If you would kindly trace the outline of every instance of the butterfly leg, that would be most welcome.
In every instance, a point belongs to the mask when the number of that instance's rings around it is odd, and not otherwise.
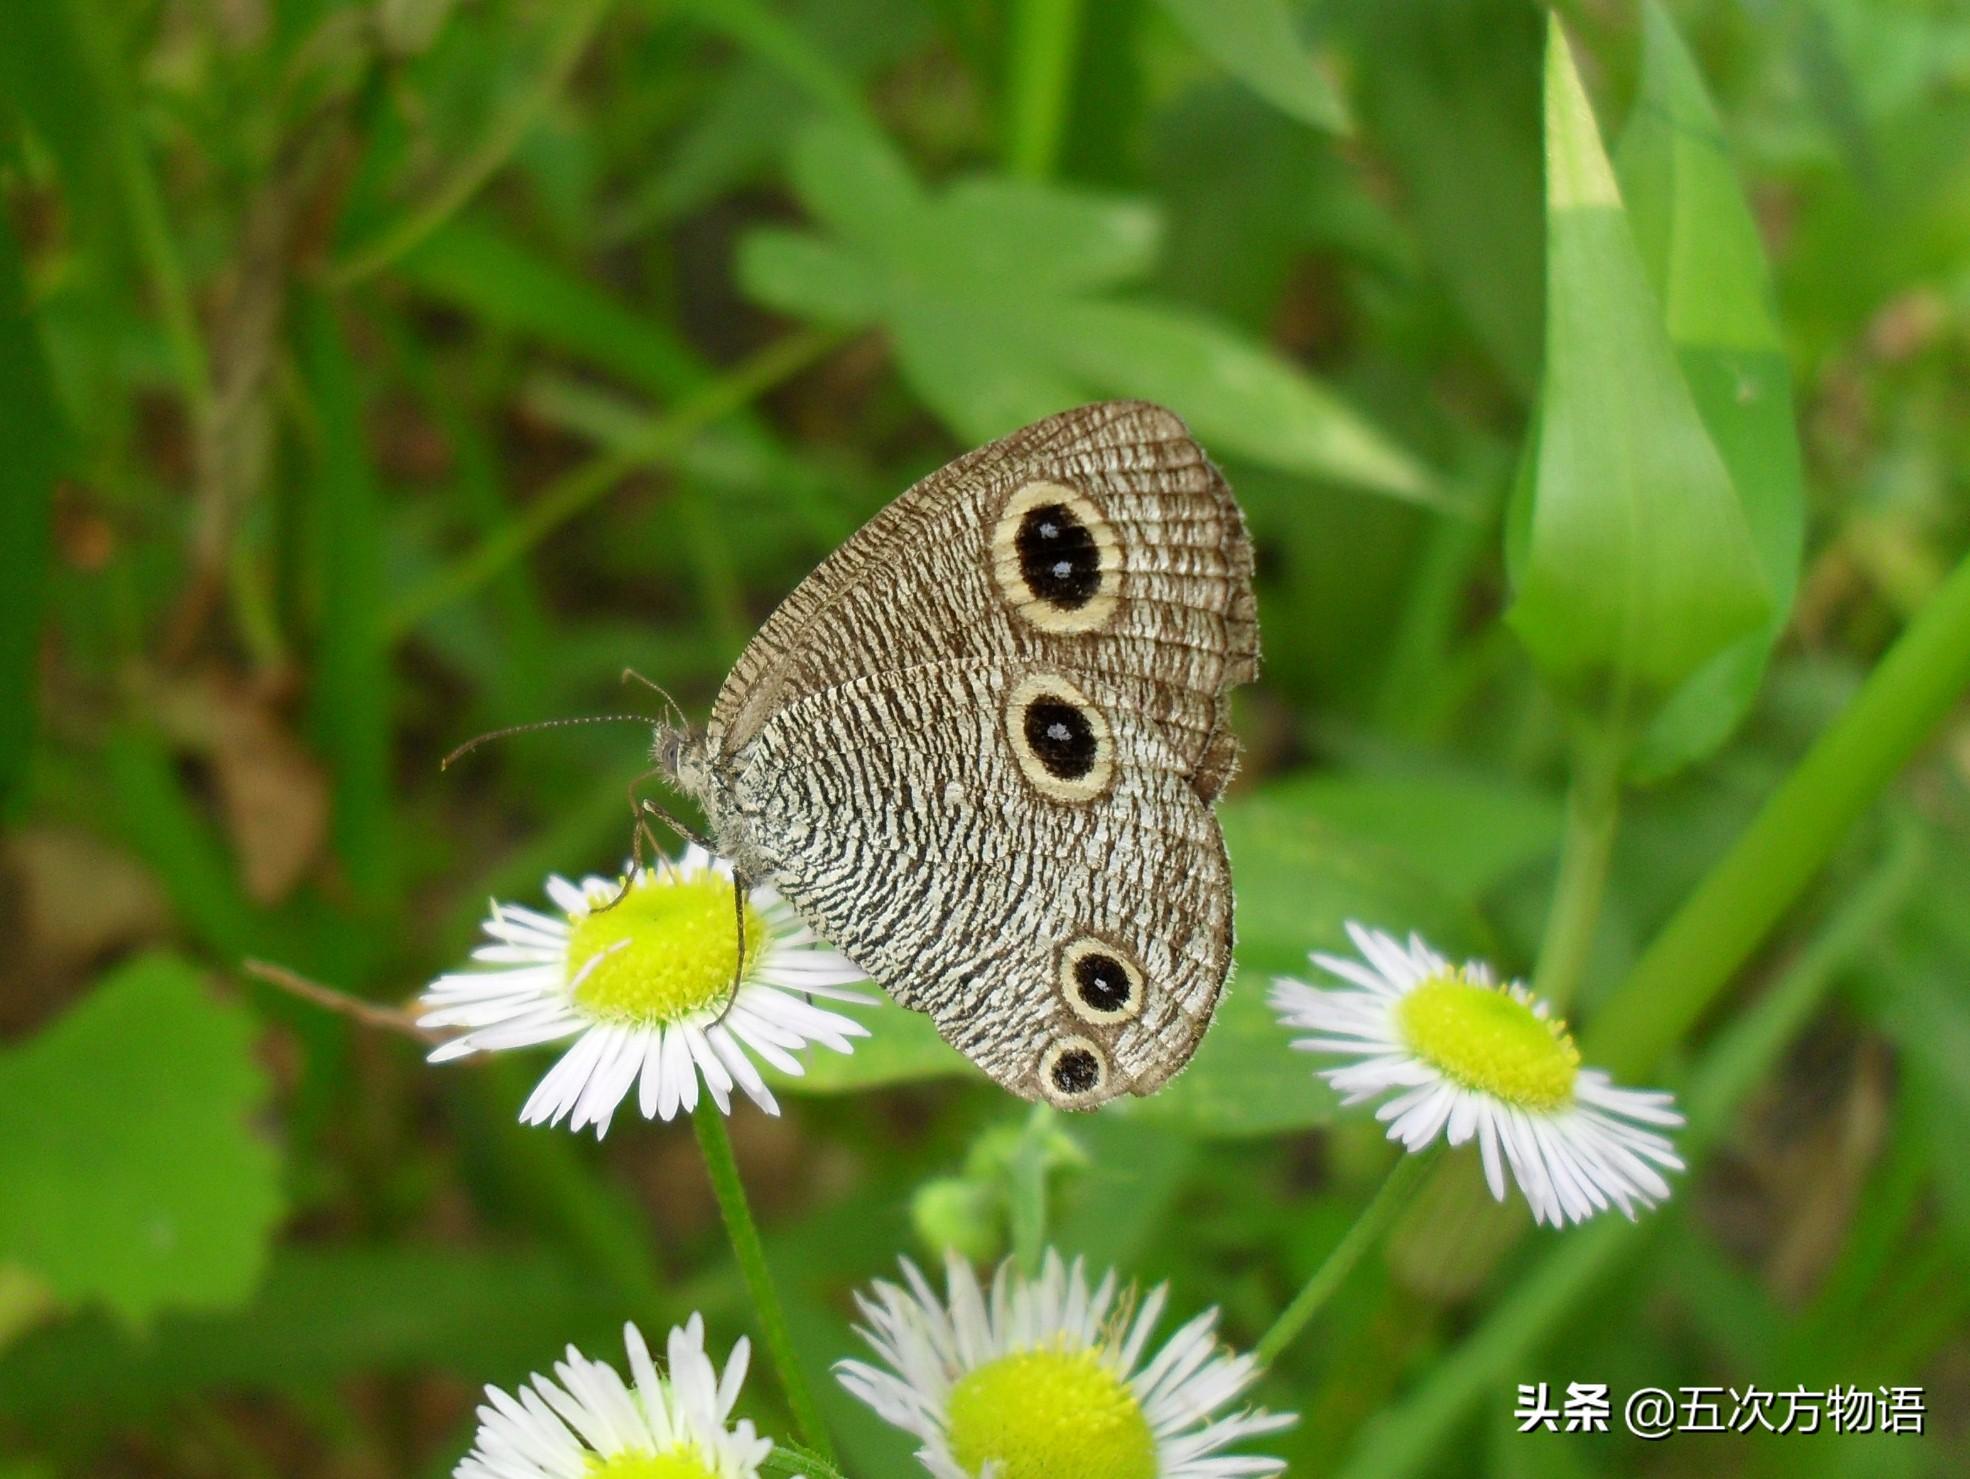
[[[747,943],[746,918],[746,897],[748,890],[746,884],[735,866],[732,878],[737,942],[731,1000],[736,1001],[743,977]]]
[[[617,906],[625,898],[634,879],[645,867],[645,845],[656,857],[665,855],[650,825],[649,818],[653,817],[665,824],[680,837],[710,851],[709,845],[696,833],[672,816],[656,802],[636,794],[641,785],[662,772],[659,766],[645,772],[630,782],[627,793],[632,815],[632,865],[620,888],[608,902],[598,907],[597,912],[604,912]]]

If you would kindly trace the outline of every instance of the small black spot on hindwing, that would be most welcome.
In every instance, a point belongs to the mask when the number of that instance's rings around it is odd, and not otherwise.
[[[1051,1074],[1055,1089],[1064,1096],[1077,1096],[1089,1092],[1101,1082],[1101,1070],[1099,1062],[1092,1051],[1084,1048],[1073,1048],[1058,1055],[1051,1066]]]
[[[1074,610],[1083,607],[1098,593],[1101,583],[1100,552],[1091,530],[1063,504],[1048,503],[1026,511],[1014,540],[1024,582],[1036,597],[1059,609]]]
[[[1082,1001],[1093,1011],[1105,1014],[1120,1012],[1130,1005],[1132,992],[1128,972],[1120,961],[1104,953],[1090,952],[1080,956],[1072,965],[1076,989]]]
[[[1079,707],[1052,697],[1039,697],[1027,706],[1023,720],[1024,736],[1031,751],[1050,774],[1059,780],[1077,780],[1087,775],[1096,764],[1098,744],[1092,724]]]

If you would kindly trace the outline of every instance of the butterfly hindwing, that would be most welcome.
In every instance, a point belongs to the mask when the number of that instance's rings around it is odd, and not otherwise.
[[[1131,705],[1127,690],[1094,674],[1021,663],[951,659],[853,681],[784,709],[767,721],[734,788],[758,820],[752,836],[784,897],[905,1005],[928,1012],[951,1043],[1015,1093],[1083,1108],[1123,1092],[1150,1093],[1187,1060],[1208,1022],[1230,962],[1231,896],[1222,840],[1213,814],[1153,718]]]

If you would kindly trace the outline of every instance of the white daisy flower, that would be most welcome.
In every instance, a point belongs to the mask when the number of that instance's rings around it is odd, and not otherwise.
[[[1220,1451],[1250,1436],[1277,1431],[1297,1419],[1249,1408],[1215,1419],[1211,1416],[1250,1386],[1260,1371],[1254,1357],[1223,1353],[1216,1344],[1216,1309],[1193,1318],[1147,1361],[1142,1358],[1167,1294],[1159,1287],[1134,1308],[1133,1290],[1119,1296],[1112,1271],[1091,1291],[1080,1260],[1069,1267],[1051,1250],[1036,1281],[1017,1274],[1010,1260],[1000,1266],[987,1294],[968,1265],[954,1254],[947,1261],[947,1297],[940,1299],[911,1262],[901,1263],[908,1289],[883,1281],[856,1300],[868,1324],[857,1329],[881,1359],[881,1366],[852,1360],[837,1364],[839,1381],[887,1421],[922,1440],[916,1456],[936,1479],[1228,1479],[1279,1474],[1286,1467],[1280,1459],[1223,1455]]]
[[[1320,1070],[1349,1106],[1392,1092],[1375,1112],[1405,1149],[1417,1152],[1443,1134],[1452,1146],[1477,1138],[1490,1190],[1502,1202],[1507,1165],[1539,1223],[1581,1222],[1612,1205],[1628,1216],[1669,1196],[1669,1186],[1656,1168],[1684,1169],[1668,1138],[1642,1126],[1674,1127],[1683,1122],[1669,1093],[1616,1088],[1604,1071],[1584,1067],[1567,1029],[1522,984],[1499,984],[1481,961],[1455,967],[1413,934],[1406,947],[1390,935],[1349,922],[1347,929],[1361,959],[1314,953],[1311,961],[1347,988],[1321,990],[1289,978],[1277,978],[1269,1000],[1284,1025],[1318,1034],[1295,1041],[1294,1047],[1352,1058],[1343,1066]]]
[[[743,1338],[736,1344],[721,1376],[706,1353],[702,1318],[694,1313],[686,1325],[669,1331],[667,1373],[660,1375],[636,1326],[624,1328],[631,1380],[627,1382],[606,1362],[588,1360],[571,1345],[551,1378],[535,1373],[515,1396],[488,1385],[473,1449],[453,1470],[454,1479],[757,1479],[774,1443],[756,1434],[749,1419],[726,1426],[746,1373],[750,1345]]]
[[[732,990],[739,941],[730,865],[691,845],[680,860],[635,872],[625,894],[620,879],[549,877],[545,886],[559,916],[494,902],[484,929],[493,942],[475,949],[472,958],[501,969],[440,976],[420,998],[422,1025],[467,1029],[429,1055],[432,1062],[575,1037],[575,1041],[538,1085],[522,1110],[522,1122],[594,1125],[599,1139],[620,1102],[640,1079],[639,1106],[646,1119],[667,1119],[697,1106],[700,1078],[724,1114],[735,1085],[770,1114],[779,1111],[752,1055],[792,1076],[804,1072],[796,1053],[815,1041],[846,1054],[865,1026],[815,1004],[814,997],[865,1004],[871,998],[842,988],[867,974],[820,941],[770,887],[753,887],[745,907],[744,969],[737,991]]]

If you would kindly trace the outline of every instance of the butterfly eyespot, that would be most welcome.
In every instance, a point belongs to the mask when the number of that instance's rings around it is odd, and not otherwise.
[[[1054,1042],[1042,1056],[1040,1067],[1041,1086],[1047,1097],[1061,1107],[1078,1107],[1099,1096],[1107,1086],[1109,1075],[1107,1062],[1100,1048],[1086,1037],[1068,1037]]]
[[[1086,803],[1106,793],[1114,773],[1114,740],[1104,713],[1077,687],[1057,674],[1030,674],[1010,694],[1005,715],[1005,728],[1023,777],[1044,796],[1060,802]]]
[[[1140,1016],[1147,998],[1144,973],[1130,952],[1105,939],[1086,935],[1071,942],[1061,953],[1058,982],[1064,1000],[1072,1013],[1090,1024],[1108,1026]]]
[[[1037,481],[1019,486],[1005,503],[993,529],[987,554],[999,589],[1018,617],[1044,631],[1065,634],[1092,631],[1108,623],[1119,599],[1119,544],[1114,530],[1089,496],[1059,482]]]

